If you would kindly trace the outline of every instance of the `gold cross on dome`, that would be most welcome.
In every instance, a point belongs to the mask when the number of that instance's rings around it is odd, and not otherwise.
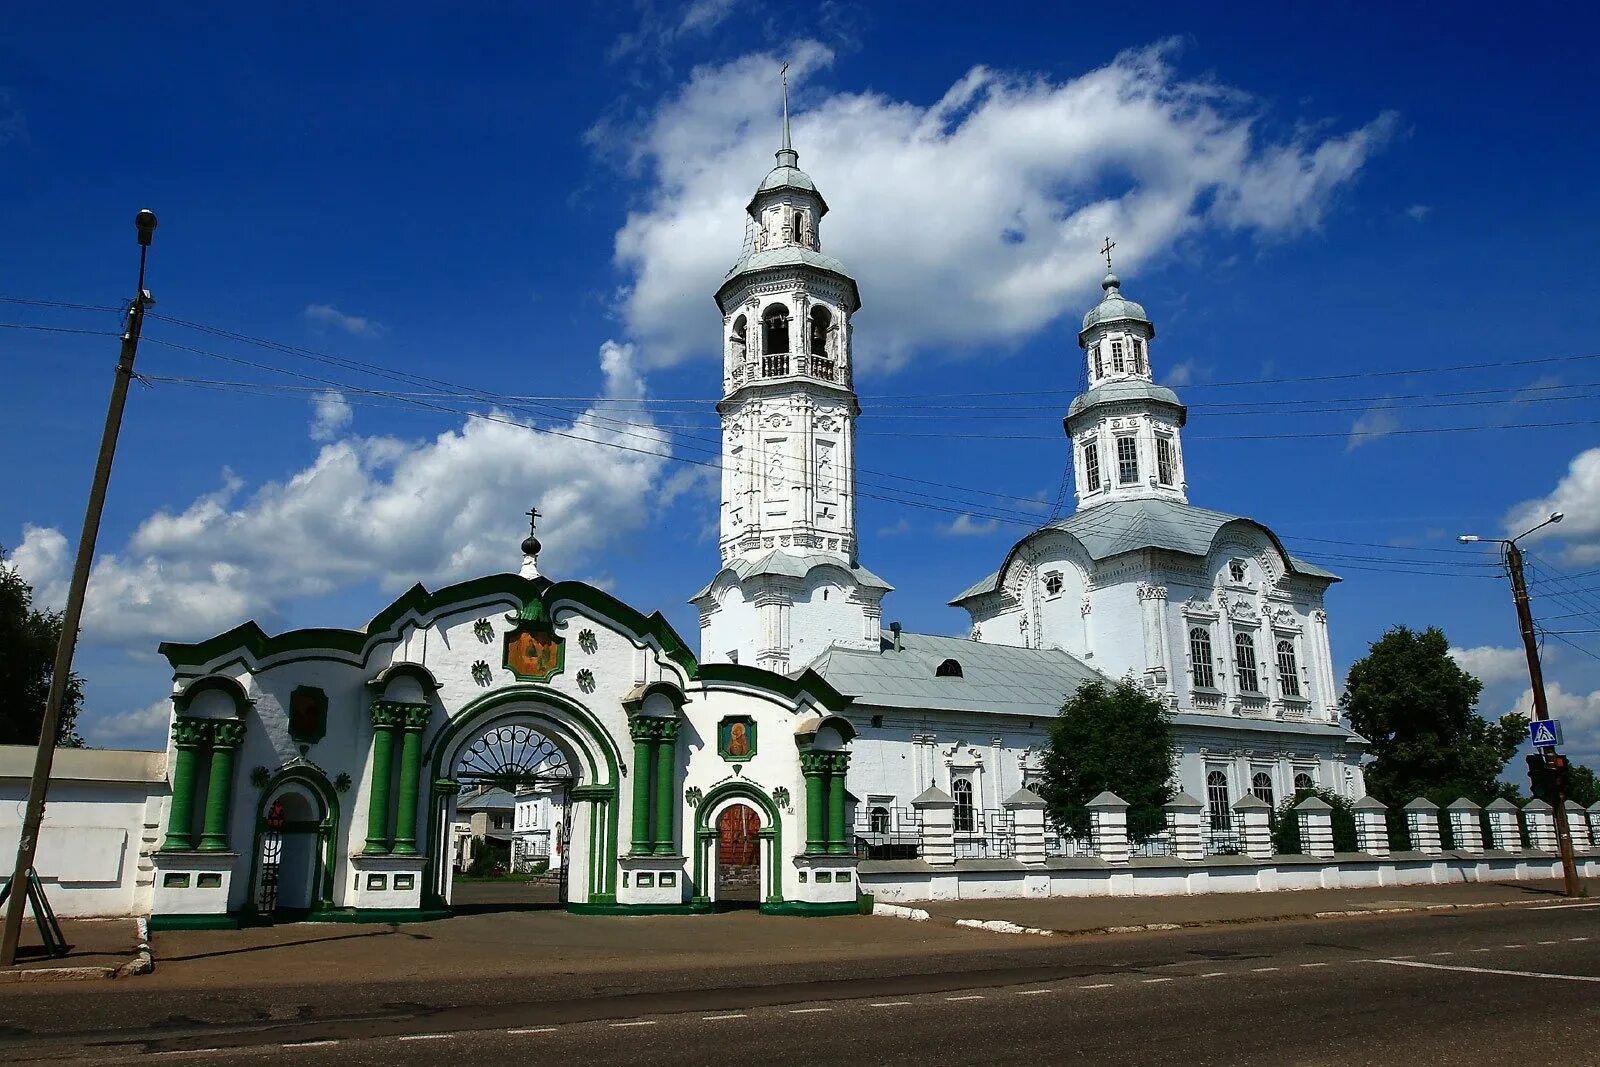
[[[1106,257],[1108,273],[1111,273],[1111,252],[1116,246],[1108,235],[1105,239],[1105,246],[1099,251]]]

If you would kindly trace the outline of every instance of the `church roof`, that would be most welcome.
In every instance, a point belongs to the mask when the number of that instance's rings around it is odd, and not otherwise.
[[[730,571],[741,581],[753,576],[770,575],[803,579],[816,567],[831,566],[848,571],[858,586],[892,591],[893,587],[865,567],[847,565],[840,557],[821,553],[796,554],[775,549],[753,560],[741,557],[729,562],[710,583],[691,596],[692,601],[708,594],[721,575]]]
[[[487,790],[468,799],[459,801],[456,806],[457,812],[490,811],[503,811],[515,809],[515,798],[506,789],[495,787]]]
[[[836,275],[847,284],[851,298],[851,311],[858,310],[861,304],[858,286],[839,260],[814,250],[796,245],[788,245],[768,249],[747,251],[729,270],[717,294],[718,304],[736,277],[761,270],[803,267]]]
[[[1104,403],[1133,400],[1143,400],[1167,404],[1185,410],[1176,393],[1169,388],[1138,378],[1107,380],[1079,395],[1072,401],[1067,416],[1069,421],[1093,406]]]
[[[809,666],[841,692],[851,696],[858,705],[913,709],[983,712],[1046,717],[1056,715],[1065,700],[1087,681],[1108,681],[1104,675],[1069,653],[1058,649],[1032,649],[943,636],[901,633],[901,648],[896,651],[892,638],[884,636],[877,651],[830,647]],[[961,666],[961,676],[940,676],[935,673],[942,663],[952,658]]]
[[[1133,321],[1142,323],[1150,327],[1150,337],[1155,337],[1154,328],[1143,306],[1122,296],[1120,292],[1120,281],[1114,273],[1108,273],[1102,283],[1102,287],[1106,294],[1100,303],[1086,313],[1083,320],[1083,327],[1079,337],[1080,344],[1084,343],[1086,333],[1093,327],[1103,323],[1119,321]]]
[[[1068,518],[1047,525],[1044,530],[1059,530],[1072,534],[1095,562],[1133,551],[1154,548],[1200,557],[1208,555],[1219,531],[1226,524],[1238,521],[1258,526],[1271,536],[1270,530],[1251,519],[1168,500],[1136,499],[1108,502],[1081,511]],[[1284,552],[1291,569],[1299,575],[1338,581],[1338,575]],[[974,596],[997,591],[1002,573],[997,571],[950,600],[953,605]]]

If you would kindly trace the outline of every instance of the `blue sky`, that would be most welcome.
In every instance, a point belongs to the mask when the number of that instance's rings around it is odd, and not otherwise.
[[[896,585],[885,616],[934,633],[964,629],[945,599],[994,567],[1027,524],[1047,518],[1062,478],[1060,415],[1081,382],[1075,321],[1098,294],[1100,238],[1113,234],[1125,291],[1157,320],[1153,363],[1192,407],[1185,439],[1193,502],[1266,520],[1296,551],[1347,576],[1329,597],[1339,672],[1390,624],[1441,625],[1487,683],[1486,713],[1525,705],[1510,598],[1487,553],[1453,544],[1462,530],[1493,536],[1553,505],[1569,512],[1556,537],[1536,541],[1536,604],[1550,631],[1599,630],[1600,428],[1592,411],[1600,349],[1593,87],[1573,9],[1385,8],[1385,16],[1282,5],[1135,5],[1114,13],[936,4],[912,21],[883,6],[828,3],[787,16],[769,6],[704,0],[578,10],[504,5],[453,18],[390,4],[379,15],[283,5],[269,18],[159,4],[138,17],[114,7],[14,5],[0,13],[0,203],[6,204],[0,295],[111,307],[131,294],[134,210],[160,212],[149,283],[157,298],[128,411],[78,665],[90,682],[86,732],[99,744],[159,745],[166,678],[156,641],[201,637],[253,616],[265,626],[360,625],[403,587],[514,567],[522,513],[535,499],[546,512],[547,571],[602,583],[640,608],[664,610],[693,645],[697,619],[684,600],[714,572],[715,497],[704,466],[719,379],[713,287],[739,250],[741,208],[777,147],[777,63],[792,60],[797,148],[833,208],[821,236],[858,276],[862,561]],[[0,328],[0,455],[6,456],[0,539],[47,600],[59,595],[75,541],[116,351],[112,336]],[[1600,634],[1547,640],[1553,702],[1589,759],[1600,749]],[[117,313],[0,302],[0,322],[113,332]],[[350,361],[340,365],[249,342],[251,337]],[[1489,363],[1470,372],[1392,373]]]

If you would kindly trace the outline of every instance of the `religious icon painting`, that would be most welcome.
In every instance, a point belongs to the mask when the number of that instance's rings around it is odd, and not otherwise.
[[[741,761],[753,758],[756,753],[756,724],[750,716],[730,716],[721,720],[718,727],[718,752],[727,761]]]
[[[289,701],[288,718],[289,734],[292,739],[303,744],[310,744],[321,740],[326,733],[329,702],[325,691],[317,687],[301,686],[291,692]]]
[[[504,650],[504,665],[521,681],[547,681],[562,670],[564,662],[564,640],[540,625],[523,625],[506,634]]]

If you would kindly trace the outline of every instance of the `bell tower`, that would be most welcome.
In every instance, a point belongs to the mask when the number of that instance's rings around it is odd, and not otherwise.
[[[822,253],[821,221],[829,208],[812,179],[800,169],[791,138],[785,72],[782,138],[775,165],[747,203],[744,249],[715,294],[723,329],[722,482],[719,542],[722,570],[693,600],[701,610],[702,659],[713,662],[734,660],[781,672],[800,668],[833,643],[877,647],[881,597],[890,587],[859,566],[857,554],[854,428],[860,409],[853,389],[852,318],[861,305],[856,283],[839,261]]]

